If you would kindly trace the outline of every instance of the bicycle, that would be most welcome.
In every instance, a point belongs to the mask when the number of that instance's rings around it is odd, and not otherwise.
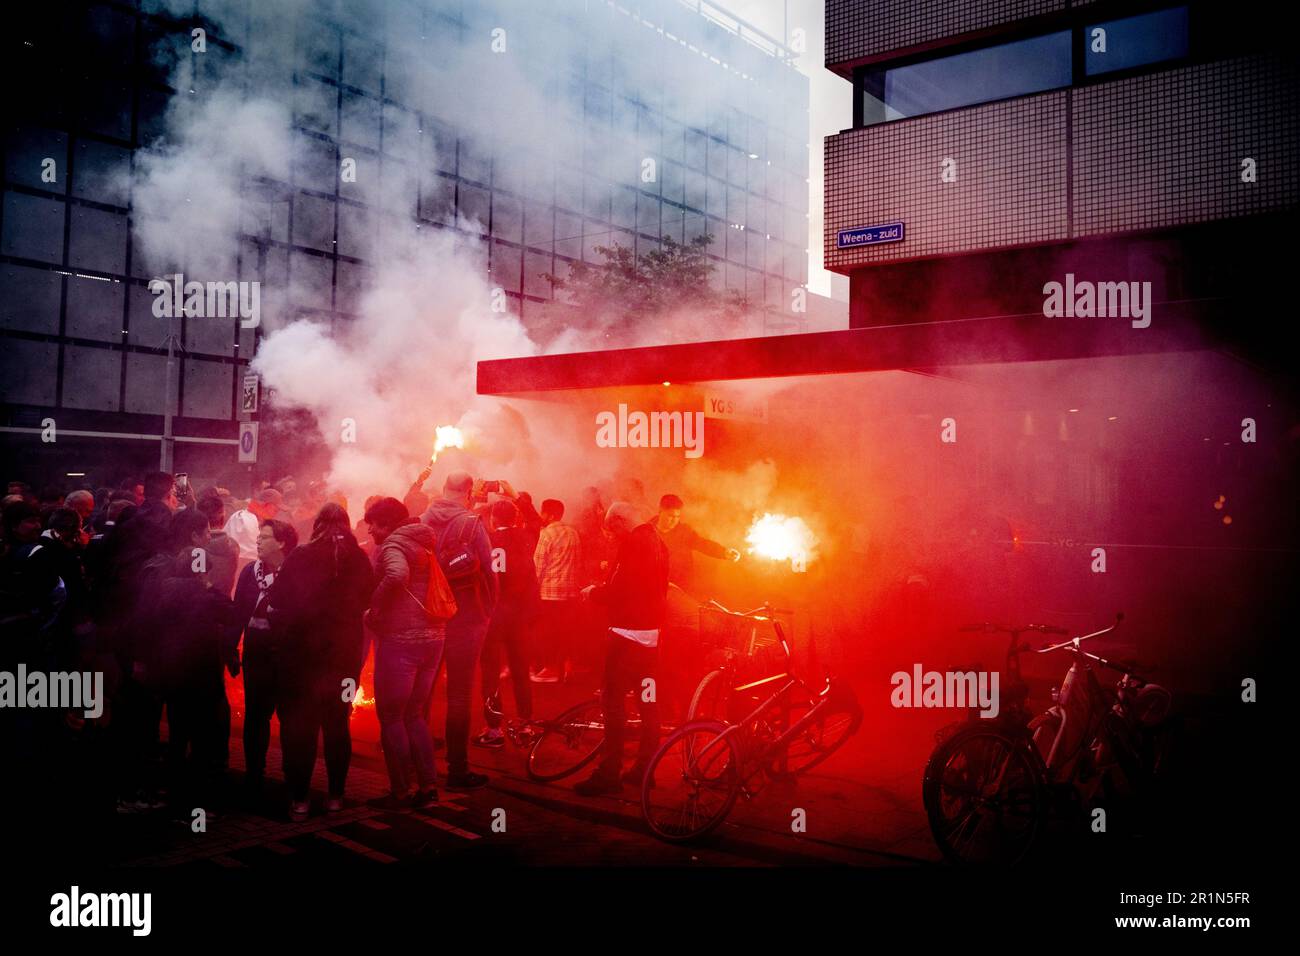
[[[715,646],[721,657],[721,663],[704,674],[696,688],[687,709],[686,721],[701,719],[734,720],[744,713],[736,707],[759,700],[759,693],[776,682],[789,677],[791,666],[791,654],[784,630],[776,615],[788,615],[793,612],[764,605],[747,612],[732,611],[715,600],[711,599],[700,606],[702,635],[723,631]],[[709,614],[741,627],[710,628],[706,623]],[[777,672],[757,676],[773,666],[780,668]],[[777,647],[780,653],[774,664],[771,660]],[[771,624],[770,630],[763,628],[763,624]]]
[[[814,695],[798,677],[788,672],[780,687],[735,721],[710,718],[687,721],[664,741],[650,761],[643,779],[641,793],[642,814],[653,834],[668,842],[680,843],[704,837],[724,821],[741,795],[752,800],[767,780],[787,778],[804,773],[826,760],[860,728],[863,714],[851,691],[834,677],[827,677],[824,687]],[[789,661],[789,645],[780,624],[771,617],[773,609],[766,605],[751,612],[724,611],[732,615],[772,624]],[[734,695],[732,701],[744,700],[743,695]]]
[[[529,777],[538,782],[553,782],[573,774],[587,766],[603,752],[605,740],[605,725],[601,696],[598,690],[595,695],[572,706],[553,719],[521,721],[507,725],[506,734],[513,743],[529,750],[526,766]],[[641,718],[628,713],[629,740],[635,740]]]
[[[1033,718],[1026,707],[1027,688],[1020,676],[1019,653],[1033,649],[1019,641],[1021,633],[1068,634],[1064,629],[1045,625],[975,625],[960,630],[1008,633],[1011,639],[1006,654],[1009,699],[996,720],[986,720],[974,715],[967,723],[943,729],[922,777],[923,800],[933,836],[947,861],[963,865],[990,864],[1014,865],[1025,858],[1035,843],[1049,811],[1063,806],[1084,807],[1116,769],[1123,769],[1136,784],[1160,766],[1154,731],[1165,723],[1171,700],[1168,691],[1137,676],[1131,662],[1110,661],[1081,649],[1081,642],[1112,633],[1124,618],[1121,613],[1113,626],[1040,649],[1036,653],[1070,652],[1076,656],[1051,709]],[[1104,689],[1091,669],[1093,663],[1124,672],[1113,693]]]

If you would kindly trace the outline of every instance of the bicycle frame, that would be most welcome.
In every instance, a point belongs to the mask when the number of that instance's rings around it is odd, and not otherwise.
[[[764,771],[770,759],[783,753],[788,744],[814,722],[820,710],[829,703],[833,682],[829,677],[823,690],[817,695],[818,699],[808,712],[774,740],[770,741],[755,753],[751,753],[747,745],[751,738],[748,728],[756,724],[761,716],[784,698],[796,687],[806,687],[801,680],[792,677],[783,687],[759,705],[741,721],[727,725],[726,729],[702,748],[692,757],[693,761],[708,754],[717,746],[725,746],[726,737],[740,736],[739,750],[743,758],[743,763],[740,769],[742,791],[748,798],[751,794],[747,783],[759,773]]]

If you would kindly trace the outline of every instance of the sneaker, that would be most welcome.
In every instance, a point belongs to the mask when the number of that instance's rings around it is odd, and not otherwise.
[[[367,806],[377,809],[396,812],[412,809],[412,799],[408,796],[400,796],[390,793],[383,796],[367,800]]]
[[[327,813],[341,812],[344,808],[344,800],[342,796],[331,796],[327,798],[325,808]]]
[[[491,749],[498,750],[503,748],[505,744],[505,738],[501,729],[487,728],[473,740],[475,746]]]
[[[589,778],[576,784],[573,791],[579,795],[588,796],[612,795],[621,794],[624,785],[620,779],[607,776],[598,771]]]
[[[306,801],[292,801],[290,805],[289,815],[292,822],[301,822],[308,819],[310,812],[310,804]]]
[[[449,773],[447,777],[446,788],[455,791],[466,791],[479,789],[485,787],[489,780],[489,776],[471,771],[466,771],[462,773]]]
[[[538,683],[555,683],[559,681],[559,676],[553,670],[548,667],[544,667],[540,670],[530,675],[531,681]]]
[[[435,788],[428,788],[430,789],[417,791],[413,798],[411,804],[414,809],[427,809],[437,804],[439,799],[438,793]]]

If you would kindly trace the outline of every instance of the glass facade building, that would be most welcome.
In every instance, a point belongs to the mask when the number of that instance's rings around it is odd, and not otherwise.
[[[6,449],[38,445],[40,421],[53,414],[72,434],[158,435],[166,394],[167,320],[154,316],[148,281],[160,271],[133,228],[133,188],[153,151],[166,150],[184,116],[185,100],[270,82],[292,100],[293,160],[282,176],[250,176],[229,215],[239,279],[261,282],[263,327],[242,329],[239,321],[179,321],[180,373],[172,408],[194,454],[207,442],[233,440],[242,376],[264,330],[302,315],[329,323],[349,321],[371,272],[374,231],[392,227],[386,203],[414,211],[420,229],[458,230],[481,249],[484,269],[526,327],[541,317],[553,293],[542,273],[563,274],[571,261],[600,261],[594,247],[616,242],[645,254],[666,234],[680,242],[711,233],[716,282],[760,306],[752,333],[800,330],[791,292],[807,280],[808,86],[780,45],[717,7],[695,0],[509,2],[505,0],[396,0],[367,4],[304,2],[273,24],[256,0],[129,0],[85,4],[55,3],[20,13],[3,40],[11,88],[31,91],[4,123],[3,204],[0,213],[0,332],[4,356],[0,386]],[[501,42],[534,98],[519,119],[556,133],[529,138],[474,122],[474,96],[514,95],[502,76]],[[384,184],[380,192],[351,189],[337,171],[346,157]],[[194,51],[193,30],[204,29],[205,51]],[[156,444],[141,452],[142,461],[156,460]],[[538,119],[538,102],[554,112]]]

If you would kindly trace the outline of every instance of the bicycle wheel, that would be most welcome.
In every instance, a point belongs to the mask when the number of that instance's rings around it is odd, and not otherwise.
[[[786,747],[783,760],[774,761],[768,771],[774,778],[788,778],[809,771],[827,759],[847,741],[861,726],[863,714],[855,699],[842,692],[834,697],[816,705],[807,713],[815,713],[814,719]],[[806,715],[794,714],[793,718],[796,722]]]
[[[1045,810],[1042,771],[1024,743],[996,730],[975,726],[955,734],[934,751],[926,768],[923,784],[923,799],[934,839],[948,861],[963,865],[1013,865],[1025,857],[1037,836]]]
[[[677,843],[700,838],[720,825],[732,808],[741,790],[741,757],[734,732],[723,736],[729,725],[718,721],[699,721],[683,725],[664,742],[651,760],[642,785],[641,799],[643,816],[654,835],[666,841]]]
[[[593,698],[575,705],[553,720],[543,722],[543,729],[530,750],[527,762],[527,771],[531,779],[540,782],[551,782],[575,773],[596,758],[603,748],[605,737],[604,716],[600,698]]]
[[[689,705],[685,722],[700,720],[728,721],[728,704],[731,691],[726,671],[719,668],[706,674],[696,688]]]

